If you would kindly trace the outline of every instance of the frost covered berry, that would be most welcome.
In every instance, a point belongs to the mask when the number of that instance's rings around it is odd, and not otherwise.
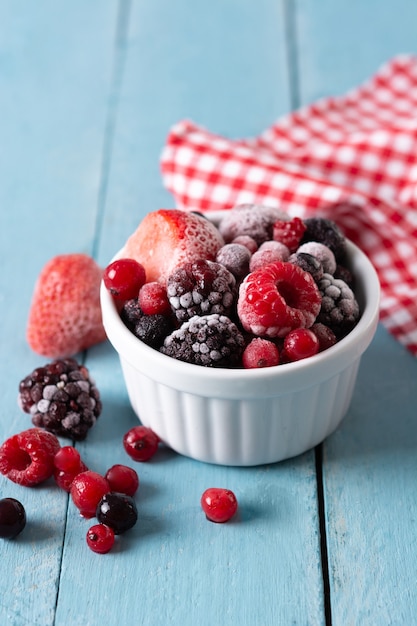
[[[318,283],[318,287],[322,296],[321,307],[319,314],[316,321],[324,324],[330,328],[338,338],[345,335],[353,329],[359,319],[360,313],[359,305],[352,290],[343,280],[334,278],[331,274],[325,273],[322,278]]]
[[[280,361],[280,357],[278,348],[272,341],[258,337],[251,340],[244,350],[242,357],[242,364],[245,369],[260,368],[278,365]]]

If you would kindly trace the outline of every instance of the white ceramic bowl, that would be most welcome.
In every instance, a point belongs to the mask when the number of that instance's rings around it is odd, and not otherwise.
[[[308,359],[273,367],[248,370],[204,367],[182,362],[162,354],[141,342],[124,326],[113,301],[103,284],[101,288],[101,303],[104,326],[110,341],[119,355],[128,393],[132,407],[142,423],[155,431],[164,443],[181,454],[204,462],[234,466],[251,466],[277,462],[305,452],[320,443],[337,428],[349,408],[361,357],[373,338],[378,323],[380,291],[377,275],[366,255],[350,242],[347,243],[350,266],[356,277],[357,284],[355,292],[363,314],[353,331],[334,346]],[[122,250],[115,258],[124,255]]]

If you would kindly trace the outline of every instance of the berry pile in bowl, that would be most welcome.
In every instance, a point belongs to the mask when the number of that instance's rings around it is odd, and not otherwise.
[[[365,254],[346,238],[334,222],[320,217],[306,219],[290,218],[280,210],[265,206],[241,205],[227,211],[201,215],[174,209],[150,212],[106,268],[101,288],[101,303],[103,322],[108,338],[119,355],[130,402],[141,422],[152,429],[162,441],[179,453],[201,461],[225,465],[250,466],[281,461],[313,448],[335,430],[349,408],[362,354],[373,339],[379,316],[379,284],[376,272]]]

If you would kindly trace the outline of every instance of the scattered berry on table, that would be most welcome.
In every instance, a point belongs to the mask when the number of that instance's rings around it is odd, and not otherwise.
[[[127,258],[123,258],[114,261],[108,265],[104,271],[103,278],[104,284],[115,300],[128,300],[137,297],[140,289],[146,280],[146,275],[144,267],[140,263],[133,259]]]
[[[99,554],[106,554],[111,550],[115,542],[115,534],[112,528],[100,523],[94,525],[87,531],[86,538],[87,544],[92,551]]]
[[[318,322],[311,326],[310,330],[315,334],[319,341],[319,350],[320,352],[325,350],[337,343],[337,338],[334,332],[330,328],[323,324]]]
[[[79,440],[85,439],[89,430],[95,423],[101,412],[102,406],[98,390],[86,367],[77,363],[76,359],[60,359],[41,367],[37,368],[20,382],[18,401],[23,410],[31,415],[32,421],[35,426],[44,428],[57,435]]]
[[[167,281],[167,293],[171,307],[178,321],[183,322],[188,320],[197,315],[207,315],[215,313],[225,315],[229,313],[234,302],[236,279],[228,269],[219,263],[206,260],[200,260],[180,266],[170,275]]]
[[[236,514],[238,507],[238,503],[235,495],[231,490],[222,488],[207,488],[201,496],[201,506],[208,520],[217,523],[224,523],[228,521]]]
[[[292,362],[304,359],[315,355],[319,350],[319,340],[312,330],[304,328],[299,328],[289,332],[284,339],[283,348],[283,352],[285,359]]]
[[[327,246],[321,243],[311,241],[303,244],[298,248],[297,252],[310,254],[314,257],[320,261],[323,268],[324,273],[334,274],[337,265],[335,257],[331,249]]]
[[[171,307],[168,298],[165,286],[158,282],[154,281],[144,284],[139,293],[138,301],[142,312],[146,315],[166,315],[171,313]]]
[[[31,428],[8,438],[0,447],[0,473],[4,475],[14,482],[23,486],[33,486],[39,484],[52,476],[54,471],[54,457],[61,446],[56,436],[39,428]]]
[[[37,353],[50,358],[61,358],[76,354],[106,339],[106,334],[103,327],[99,294],[103,271],[92,258],[83,254],[69,254],[55,257],[48,262],[41,271],[35,286],[29,313],[27,329],[27,339],[31,348]]]
[[[242,364],[245,369],[269,367],[278,365],[280,361],[279,349],[272,341],[258,337],[253,339],[252,339],[245,349],[242,356]]]
[[[26,525],[26,512],[24,507],[21,502],[13,498],[10,497],[6,498],[0,499],[0,538],[11,539],[19,535]]]
[[[78,509],[83,517],[90,518],[94,516],[99,502],[103,495],[110,491],[110,487],[108,481],[101,475],[91,470],[87,470],[78,474],[72,481],[70,492],[73,502]]]
[[[334,278],[331,274],[325,273],[322,278],[317,284],[322,296],[322,300],[320,312],[316,321],[322,323],[331,328],[337,337],[343,336],[350,332],[356,324],[360,315],[359,305],[352,290],[343,280]]]
[[[62,489],[68,493],[70,493],[72,483],[75,477],[79,474],[88,470],[88,467],[82,461],[79,470],[72,472],[54,469],[54,480],[58,487]]]
[[[311,275],[297,266],[287,262],[276,262],[249,274],[241,284],[237,306],[238,315],[244,329],[257,336],[272,337],[284,337],[290,330],[300,327],[309,327],[314,323],[320,310],[321,296],[317,286]]]
[[[116,464],[107,470],[105,477],[109,484],[111,491],[123,493],[132,497],[136,492],[139,486],[139,480],[137,472],[131,467],[121,464]]]
[[[295,217],[289,220],[277,220],[273,225],[273,239],[282,243],[288,248],[290,252],[294,252],[298,247],[303,235],[306,230],[306,227],[302,219]]]
[[[159,437],[148,427],[142,425],[138,425],[126,432],[123,438],[123,446],[128,455],[134,460],[140,462],[144,462],[149,460],[154,456],[158,449],[159,443]]]
[[[287,261],[289,257],[289,250],[286,245],[276,241],[267,241],[260,245],[257,251],[252,256],[250,260],[250,272],[256,271],[269,264],[279,261]]]
[[[54,460],[54,480],[58,486],[68,492],[70,492],[71,485],[74,478],[80,473],[88,470],[88,468],[82,460],[80,454],[77,449],[72,446],[62,446],[55,455]]]
[[[136,504],[133,498],[123,493],[110,492],[102,496],[96,508],[96,517],[99,522],[113,529],[114,533],[118,535],[130,530],[136,523],[138,518],[138,514]]]
[[[278,208],[261,205],[246,204],[236,206],[225,212],[220,221],[218,228],[226,243],[233,241],[239,236],[247,235],[256,241],[257,245],[272,239],[273,224],[280,219],[286,219],[285,214]]]
[[[222,265],[233,274],[234,277],[239,280],[245,276],[249,271],[249,265],[251,254],[247,246],[237,243],[232,242],[221,247],[218,252],[215,260]]]
[[[323,274],[323,268],[322,264],[319,259],[308,253],[304,252],[297,252],[291,254],[288,260],[289,262],[299,266],[302,269],[310,273],[315,281],[316,282],[322,278]]]
[[[345,256],[346,248],[346,238],[336,223],[329,219],[320,217],[312,217],[303,220],[306,227],[301,243],[312,241],[320,242],[330,248],[338,262],[342,262]]]
[[[195,316],[183,323],[179,329],[173,331],[165,340],[160,352],[176,359],[199,365],[211,367],[232,367],[239,364],[245,343],[244,337],[232,320],[225,315],[211,314],[212,315]]]

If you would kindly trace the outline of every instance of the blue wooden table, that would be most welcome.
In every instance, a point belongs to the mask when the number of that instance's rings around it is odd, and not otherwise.
[[[339,0],[203,0],[89,0],[41,0],[37,2],[0,1],[0,347],[0,440],[31,426],[29,418],[16,405],[18,382],[44,360],[31,351],[24,336],[34,282],[44,264],[57,253],[86,252],[104,266],[148,211],[173,206],[173,200],[162,187],[158,158],[171,124],[188,117],[215,132],[234,138],[254,136],[290,110],[326,95],[340,94],[364,80],[396,53],[417,53],[417,4],[412,0]],[[140,477],[139,522],[105,557],[90,552],[84,538],[90,523],[81,517],[65,493],[50,483],[28,490],[0,477],[0,496],[20,499],[27,509],[28,525],[18,539],[0,542],[0,625],[5,626],[227,625],[372,626],[417,625],[417,361],[381,327],[362,362],[352,406],[340,428],[322,446],[292,460],[266,467],[239,469],[201,464],[164,449],[153,462],[136,466]],[[129,406],[117,356],[107,342],[90,349],[84,358],[101,392],[104,408],[99,422],[79,448],[87,464],[101,473],[114,463],[130,463],[121,445],[122,435],[137,422]],[[236,520],[224,526],[206,522],[198,500],[205,487],[222,484],[234,490],[241,506]]]

